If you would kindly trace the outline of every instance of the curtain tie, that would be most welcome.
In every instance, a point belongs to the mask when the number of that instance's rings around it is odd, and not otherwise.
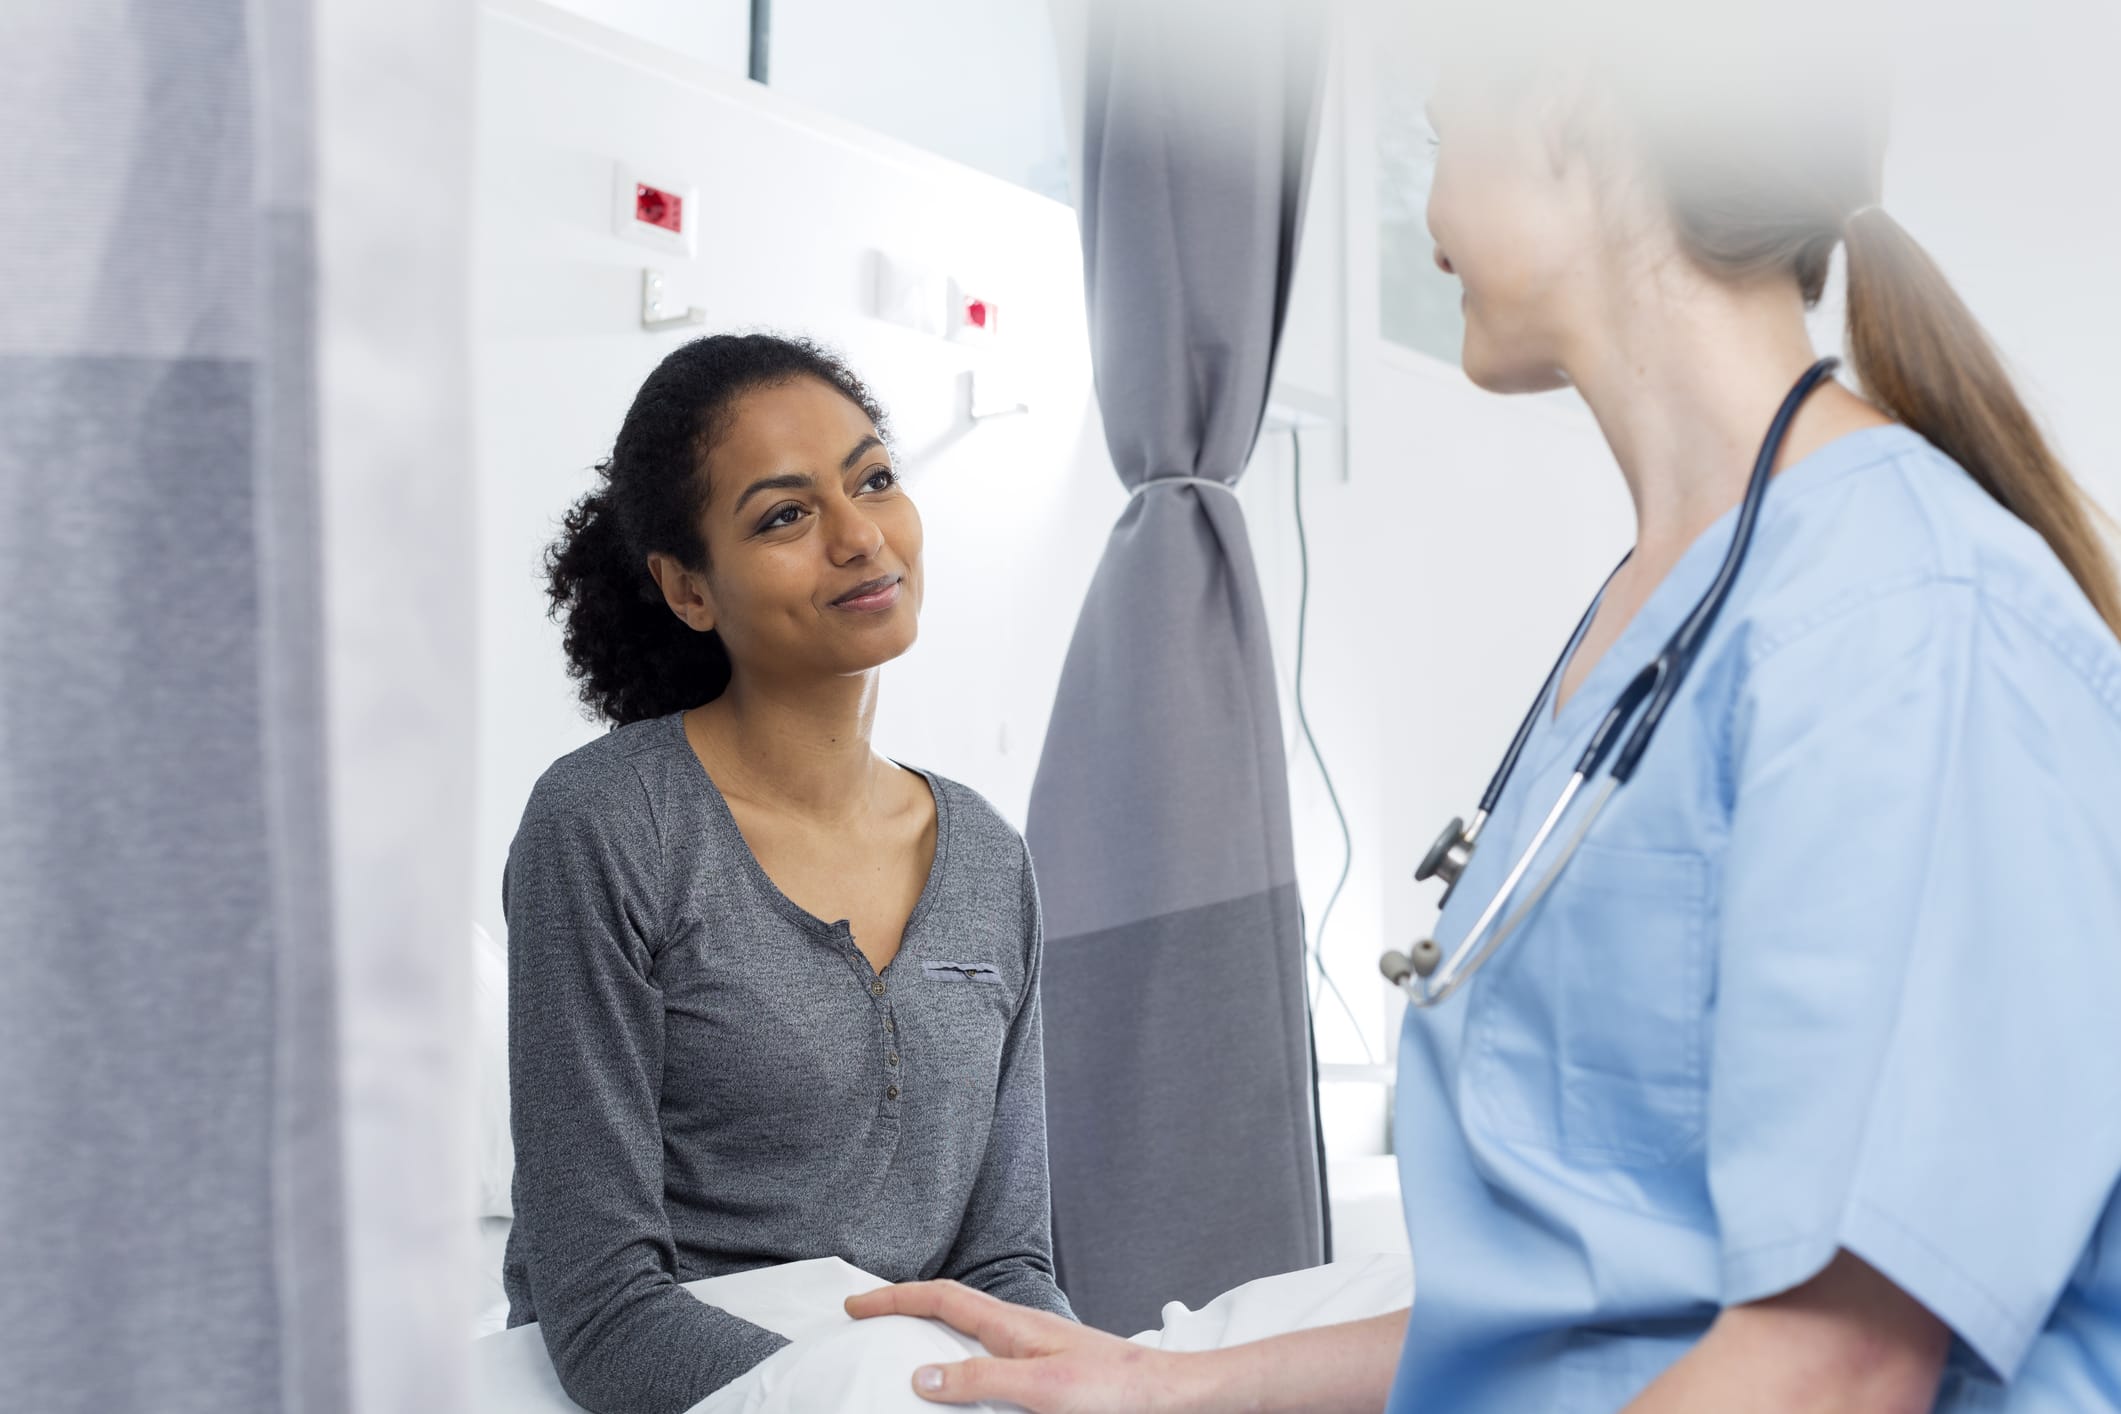
[[[1131,499],[1154,487],[1191,485],[1216,489],[1235,496],[1236,492],[1233,485],[1215,479],[1191,476],[1151,477],[1135,486],[1130,493]]]

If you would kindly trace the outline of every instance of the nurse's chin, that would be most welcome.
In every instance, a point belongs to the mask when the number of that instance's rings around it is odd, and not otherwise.
[[[1469,357],[1464,361],[1464,371],[1471,382],[1484,391],[1505,395],[1544,393],[1568,388],[1573,385],[1564,370],[1552,365],[1494,365],[1477,361]]]
[[[1469,325],[1461,350],[1461,366],[1468,379],[1483,391],[1506,395],[1549,392],[1570,387],[1571,381],[1565,370],[1550,358],[1533,356],[1496,349],[1480,335],[1476,327]]]

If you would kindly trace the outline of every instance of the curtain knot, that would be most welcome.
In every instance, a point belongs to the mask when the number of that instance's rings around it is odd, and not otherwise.
[[[1156,487],[1172,487],[1190,485],[1216,489],[1232,495],[1236,495],[1234,485],[1216,479],[1192,476],[1166,476],[1149,478],[1136,485],[1130,493],[1130,499]]]

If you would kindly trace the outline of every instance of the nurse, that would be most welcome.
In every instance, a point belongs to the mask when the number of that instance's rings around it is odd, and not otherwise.
[[[1543,12],[1538,52],[1490,47],[1451,68],[1431,104],[1441,147],[1428,217],[1438,259],[1466,288],[1465,372],[1494,392],[1576,387],[1608,440],[1637,512],[1637,537],[1537,712],[1532,737],[1435,934],[1448,955],[1547,813],[1597,720],[1703,593],[1731,542],[1735,509],[1771,416],[1815,356],[1804,325],[1837,244],[1846,251],[1852,390],[1830,381],[1805,399],[1791,424],[1742,575],[1638,771],[1612,798],[1550,893],[1462,991],[1404,1024],[1396,1131],[1419,1294],[1412,1312],[1195,1355],[1148,1350],[943,1283],[893,1287],[849,1303],[855,1314],[932,1314],[980,1337],[996,1356],[920,1372],[914,1387],[941,1404],[1007,1399],[1037,1411],[1257,1410],[1632,1411],[2078,1411],[2121,1408],[2121,597],[2085,497],[2057,463],[1975,321],[1913,239],[1881,204],[1875,95],[1824,81],[1824,64],[1786,43],[1777,66],[1744,65],[1801,23],[1747,30],[1729,6],[1690,5],[1632,34],[1602,5],[1599,28],[1567,29],[1568,9]]]

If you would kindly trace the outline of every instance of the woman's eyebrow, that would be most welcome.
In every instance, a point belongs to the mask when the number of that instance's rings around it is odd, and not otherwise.
[[[784,473],[757,480],[747,487],[734,504],[732,514],[740,514],[744,506],[754,495],[763,491],[790,489],[815,489],[815,478],[803,473]],[[863,438],[843,459],[842,471],[851,470],[868,450],[885,446],[874,433]]]
[[[754,495],[763,491],[789,489],[814,489],[816,483],[810,475],[797,473],[785,473],[756,480],[742,493],[733,507],[732,514],[741,514],[742,508]]]
[[[861,440],[843,460],[842,471],[852,470],[859,459],[871,448],[882,448],[883,444],[880,438],[872,433]]]

